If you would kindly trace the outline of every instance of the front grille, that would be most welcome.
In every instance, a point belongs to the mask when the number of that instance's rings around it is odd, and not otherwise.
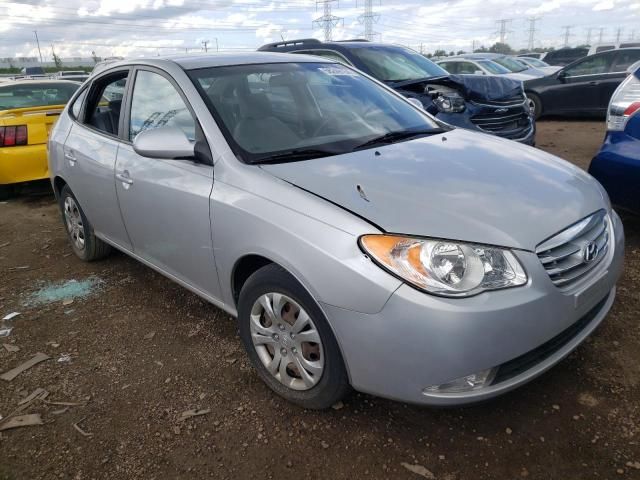
[[[492,384],[493,385],[503,382],[517,376],[542,362],[561,349],[580,333],[589,325],[602,309],[610,295],[610,293],[586,314],[576,322],[554,337],[538,347],[522,355],[499,366]]]
[[[525,101],[525,97],[524,93],[518,93],[510,97],[502,98],[498,100],[490,99],[492,100],[484,100],[480,103],[484,105],[503,107],[506,106],[514,106],[521,105]]]
[[[524,136],[526,131],[530,128],[531,123],[530,116],[522,109],[511,109],[507,112],[503,113],[496,113],[475,115],[470,119],[478,128],[486,132],[509,138],[519,138]]]
[[[561,288],[568,288],[582,279],[597,265],[605,258],[609,247],[610,231],[610,224],[609,217],[605,211],[601,210],[577,223],[552,237],[541,244],[536,249],[536,253],[554,284]]]

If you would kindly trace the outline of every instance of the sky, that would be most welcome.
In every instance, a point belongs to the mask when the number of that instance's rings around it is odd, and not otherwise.
[[[323,15],[323,6],[311,0],[29,0],[17,2],[0,0],[0,12],[4,19],[0,25],[0,57],[38,56],[34,30],[39,38],[43,59],[50,60],[52,47],[60,57],[90,57],[94,51],[99,58],[116,55],[128,57],[203,51],[205,41],[207,50],[233,51],[252,50],[267,42],[312,37],[323,39],[323,30],[312,21]],[[498,20],[506,18],[506,41],[514,48],[526,48],[529,40],[529,18],[536,17],[535,47],[560,46],[564,45],[564,26],[571,26],[569,41],[570,45],[585,44],[591,30],[592,43],[597,43],[601,33],[604,42],[615,40],[619,30],[621,40],[640,39],[640,0],[453,0],[443,1],[421,0],[373,0],[377,38],[385,42],[407,45],[427,53],[437,49],[470,51],[473,44],[489,46],[500,39]],[[364,0],[335,0],[331,2],[332,15],[343,18],[333,29],[334,40],[362,37],[363,27],[359,17],[364,11]]]

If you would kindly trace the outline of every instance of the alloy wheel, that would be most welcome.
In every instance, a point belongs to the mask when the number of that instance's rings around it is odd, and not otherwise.
[[[320,335],[312,319],[298,303],[286,295],[274,292],[264,294],[256,300],[251,310],[250,323],[251,339],[256,352],[267,371],[282,384],[294,390],[310,390],[320,381],[324,368],[324,354]]]
[[[81,213],[73,197],[67,196],[64,201],[64,214],[67,227],[69,234],[74,245],[79,250],[83,250],[85,247],[85,235],[84,226]]]

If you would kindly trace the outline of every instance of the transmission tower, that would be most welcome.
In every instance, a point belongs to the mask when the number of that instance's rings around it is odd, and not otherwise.
[[[620,26],[617,30],[616,37],[616,43],[619,43],[621,39],[623,30],[625,30],[621,27]]]
[[[496,22],[500,27],[497,33],[500,35],[500,43],[505,43],[506,41],[507,35],[513,31],[508,29],[508,27],[511,23],[513,19],[501,19]]]
[[[528,35],[528,49],[529,51],[533,50],[535,43],[535,34],[537,31],[536,27],[536,23],[540,20],[540,17],[529,17],[528,20],[529,24]]]
[[[599,36],[598,43],[602,45],[603,39],[605,28],[601,27],[600,29],[599,27]]]
[[[363,0],[364,6],[364,13],[359,16],[358,19],[359,22],[364,25],[364,32],[363,34],[364,38],[370,41],[374,40],[380,33],[373,31],[373,25],[379,22],[380,16],[379,14],[373,12],[373,6],[374,0]],[[378,0],[377,4],[381,5],[381,0]],[[357,6],[359,6],[360,2],[357,2]]]
[[[596,29],[592,27],[591,27],[587,29],[587,34],[586,45],[591,45],[592,36],[592,32]]]
[[[636,29],[634,29],[630,32],[629,36],[629,40],[633,41],[634,40],[635,40]]]
[[[564,30],[564,41],[563,46],[568,48],[569,44],[569,38],[572,36],[571,31],[572,27],[573,29],[573,25],[572,25],[561,26]]]
[[[315,27],[319,26],[323,28],[325,41],[332,41],[332,36],[333,28],[342,23],[343,19],[339,17],[332,15],[331,8],[333,2],[338,0],[316,0],[316,11],[319,5],[323,5],[323,15],[313,21],[313,26]]]

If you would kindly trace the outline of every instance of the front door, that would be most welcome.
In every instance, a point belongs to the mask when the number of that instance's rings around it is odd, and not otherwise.
[[[122,144],[118,152],[115,180],[118,199],[126,227],[132,241],[134,253],[167,273],[209,295],[219,298],[219,286],[214,261],[209,210],[209,199],[213,185],[213,167],[188,160],[171,160],[143,157],[134,151],[131,143],[137,134],[144,130],[165,126],[178,126],[191,140],[195,140],[197,127],[195,118],[177,88],[170,80],[158,71],[140,69],[136,72],[130,105],[130,112],[125,127],[129,141]]]

